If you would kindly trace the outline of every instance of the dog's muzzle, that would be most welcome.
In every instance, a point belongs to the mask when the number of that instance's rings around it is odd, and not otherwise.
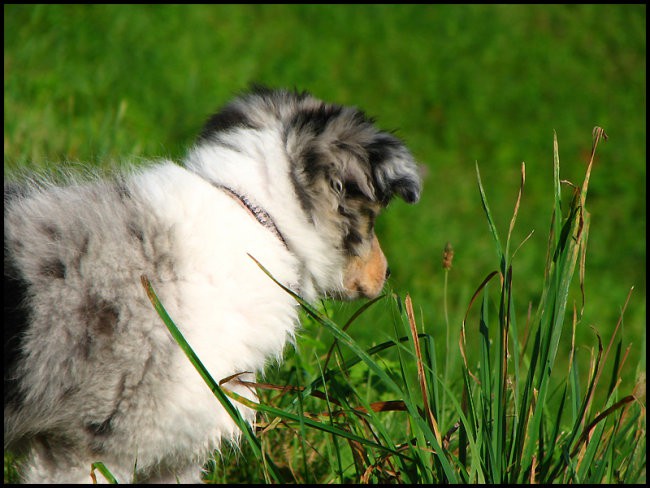
[[[379,244],[377,237],[373,235],[373,240],[369,252],[360,256],[355,256],[350,259],[346,268],[344,276],[344,289],[343,293],[344,297],[351,300],[361,297],[374,298],[380,294],[387,279],[390,273],[385,256]]]

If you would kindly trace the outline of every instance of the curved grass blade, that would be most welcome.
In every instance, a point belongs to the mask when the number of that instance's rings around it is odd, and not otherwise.
[[[227,397],[223,390],[212,377],[185,339],[163,306],[155,292],[150,282],[146,276],[142,275],[141,280],[148,297],[158,314],[174,338],[195,368],[224,408],[243,433],[254,452],[258,460],[266,466],[272,477],[277,483],[283,481],[270,459],[266,459],[261,447],[259,440],[255,435],[249,423],[244,420],[238,409],[234,407]]]
[[[403,397],[411,417],[434,450],[448,481],[454,483],[458,482],[458,478],[436,437],[426,422],[419,413],[417,407],[408,396],[403,395],[403,391],[388,375],[348,334],[343,331],[330,319],[319,312],[301,297],[276,279],[272,275],[262,264],[249,254],[249,256],[268,277],[293,297],[306,312],[324,326],[356,355],[361,358],[389,389],[399,397]]]
[[[405,454],[391,447],[385,446],[355,435],[345,430],[335,427],[328,423],[320,422],[314,420],[304,415],[300,415],[285,411],[275,407],[255,402],[247,398],[242,396],[231,390],[224,389],[224,394],[249,408],[299,423],[304,423],[304,425],[341,437],[375,448],[383,450],[396,455],[403,456]],[[403,410],[400,408],[392,408],[395,410]],[[357,413],[365,413],[357,410]],[[332,418],[335,415],[327,415]]]
[[[350,318],[342,328],[343,331],[346,331],[349,327],[362,313],[380,300],[385,297],[385,295],[381,295],[363,304]],[[330,360],[333,352],[335,348],[338,343],[338,339],[335,339],[329,349],[322,369],[326,370]]]

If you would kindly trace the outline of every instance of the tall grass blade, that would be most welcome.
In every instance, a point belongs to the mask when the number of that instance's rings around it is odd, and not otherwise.
[[[413,311],[412,301],[408,294],[405,299],[405,305],[413,341],[415,351],[418,379],[420,385],[423,402],[423,408],[425,416],[434,432],[438,444],[442,446],[442,438],[437,421],[429,406],[429,396],[419,339]]]
[[[531,364],[531,371],[536,370],[538,377],[535,385],[538,392],[538,401],[543,406],[546,402],[551,374],[555,360],[562,331],[570,285],[581,246],[586,245],[586,234],[582,233],[584,205],[580,195],[574,195],[567,219],[562,225],[561,216],[561,203],[559,169],[559,153],[556,134],[554,134],[554,202],[552,234],[555,238],[554,243],[554,251],[549,252],[554,258],[548,263],[550,267],[547,271],[548,280],[544,285],[544,292],[538,313],[538,330],[534,347],[539,351],[533,351],[532,357],[539,361],[539,368]],[[530,437],[522,454],[522,464],[524,468],[531,465],[534,449],[538,444],[537,439]],[[538,408],[533,411],[529,432],[540,432],[544,408]],[[527,388],[531,386],[531,375],[529,374]],[[531,396],[525,393],[526,404]],[[522,409],[528,409],[528,405],[523,404]],[[583,192],[587,192],[584,185]]]
[[[506,258],[503,251],[503,248],[500,241],[497,230],[488,205],[487,200],[480,176],[480,173],[478,163],[475,164],[478,184],[482,205],[487,218],[490,231],[496,246],[498,261],[499,259],[501,273],[505,275],[506,263]]]
[[[265,457],[258,439],[255,435],[250,425],[243,418],[238,409],[234,407],[227,397],[223,390],[215,381],[185,339],[182,334],[169,315],[160,301],[151,284],[148,278],[144,274],[141,278],[142,284],[150,301],[175,340],[221,404],[239,428],[243,433],[245,438],[248,442],[257,458],[261,463],[265,464]],[[272,462],[267,459],[267,463],[268,470],[272,478],[277,482],[281,482],[281,478]]]
[[[408,395],[404,395],[402,390],[388,374],[347,334],[343,331],[330,319],[322,314],[299,296],[295,292],[278,281],[271,274],[262,264],[249,254],[251,258],[270,279],[292,296],[305,311],[327,329],[356,355],[361,358],[386,386],[392,392],[404,401],[413,422],[431,445],[436,457],[440,462],[444,474],[449,482],[458,482],[458,478],[435,435],[428,427],[426,420],[422,418],[416,406]]]
[[[274,464],[263,453],[258,439],[254,434],[250,426],[241,416],[238,411],[227,398],[229,397],[250,408],[267,413],[289,420],[296,421],[299,425],[308,426],[374,448],[382,449],[396,455],[403,456],[403,454],[394,449],[352,434],[345,430],[320,422],[314,421],[300,414],[296,415],[273,407],[254,402],[230,390],[222,389],[213,379],[184,338],[162,305],[148,279],[143,276],[142,281],[149,297],[156,310],[174,338],[224,407],[237,423],[244,433],[256,456],[262,462],[267,463],[268,469],[273,479],[278,483],[282,480]],[[232,377],[225,380],[233,381]]]

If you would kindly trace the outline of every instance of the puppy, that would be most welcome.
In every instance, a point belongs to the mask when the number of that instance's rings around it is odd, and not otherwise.
[[[148,276],[167,310],[215,380],[244,372],[261,372],[268,360],[280,360],[284,345],[292,340],[299,320],[295,300],[265,275],[248,254],[256,258],[276,279],[310,301],[326,296],[343,299],[378,296],[388,274],[387,263],[373,229],[376,217],[395,194],[411,204],[419,199],[421,183],[413,156],[393,134],[378,130],[371,119],[357,109],[322,102],[309,94],[258,87],[234,100],[209,120],[181,166],[167,160],[105,179],[71,180],[62,186],[44,182],[5,185],[5,402],[4,419],[5,448],[29,450],[24,473],[27,482],[90,482],[91,463],[101,460],[121,482],[200,482],[202,462],[225,441],[236,441],[240,432],[171,337],[146,297],[139,277]],[[225,386],[252,400],[255,395],[237,383]],[[246,420],[254,423],[254,411],[237,405]]]

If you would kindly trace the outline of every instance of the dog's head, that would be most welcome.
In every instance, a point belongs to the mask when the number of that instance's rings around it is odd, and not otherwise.
[[[340,256],[343,264],[342,278],[337,290],[326,291],[341,298],[374,297],[380,293],[388,274],[387,262],[374,232],[375,218],[395,195],[410,203],[418,202],[421,189],[421,181],[415,161],[402,142],[391,133],[375,128],[374,120],[358,109],[323,102],[306,93],[256,87],[253,91],[237,99],[209,120],[202,134],[203,139],[214,139],[215,135],[234,128],[257,129],[276,125],[281,131],[283,144],[290,163],[290,176],[294,190],[309,221],[323,233]]]

